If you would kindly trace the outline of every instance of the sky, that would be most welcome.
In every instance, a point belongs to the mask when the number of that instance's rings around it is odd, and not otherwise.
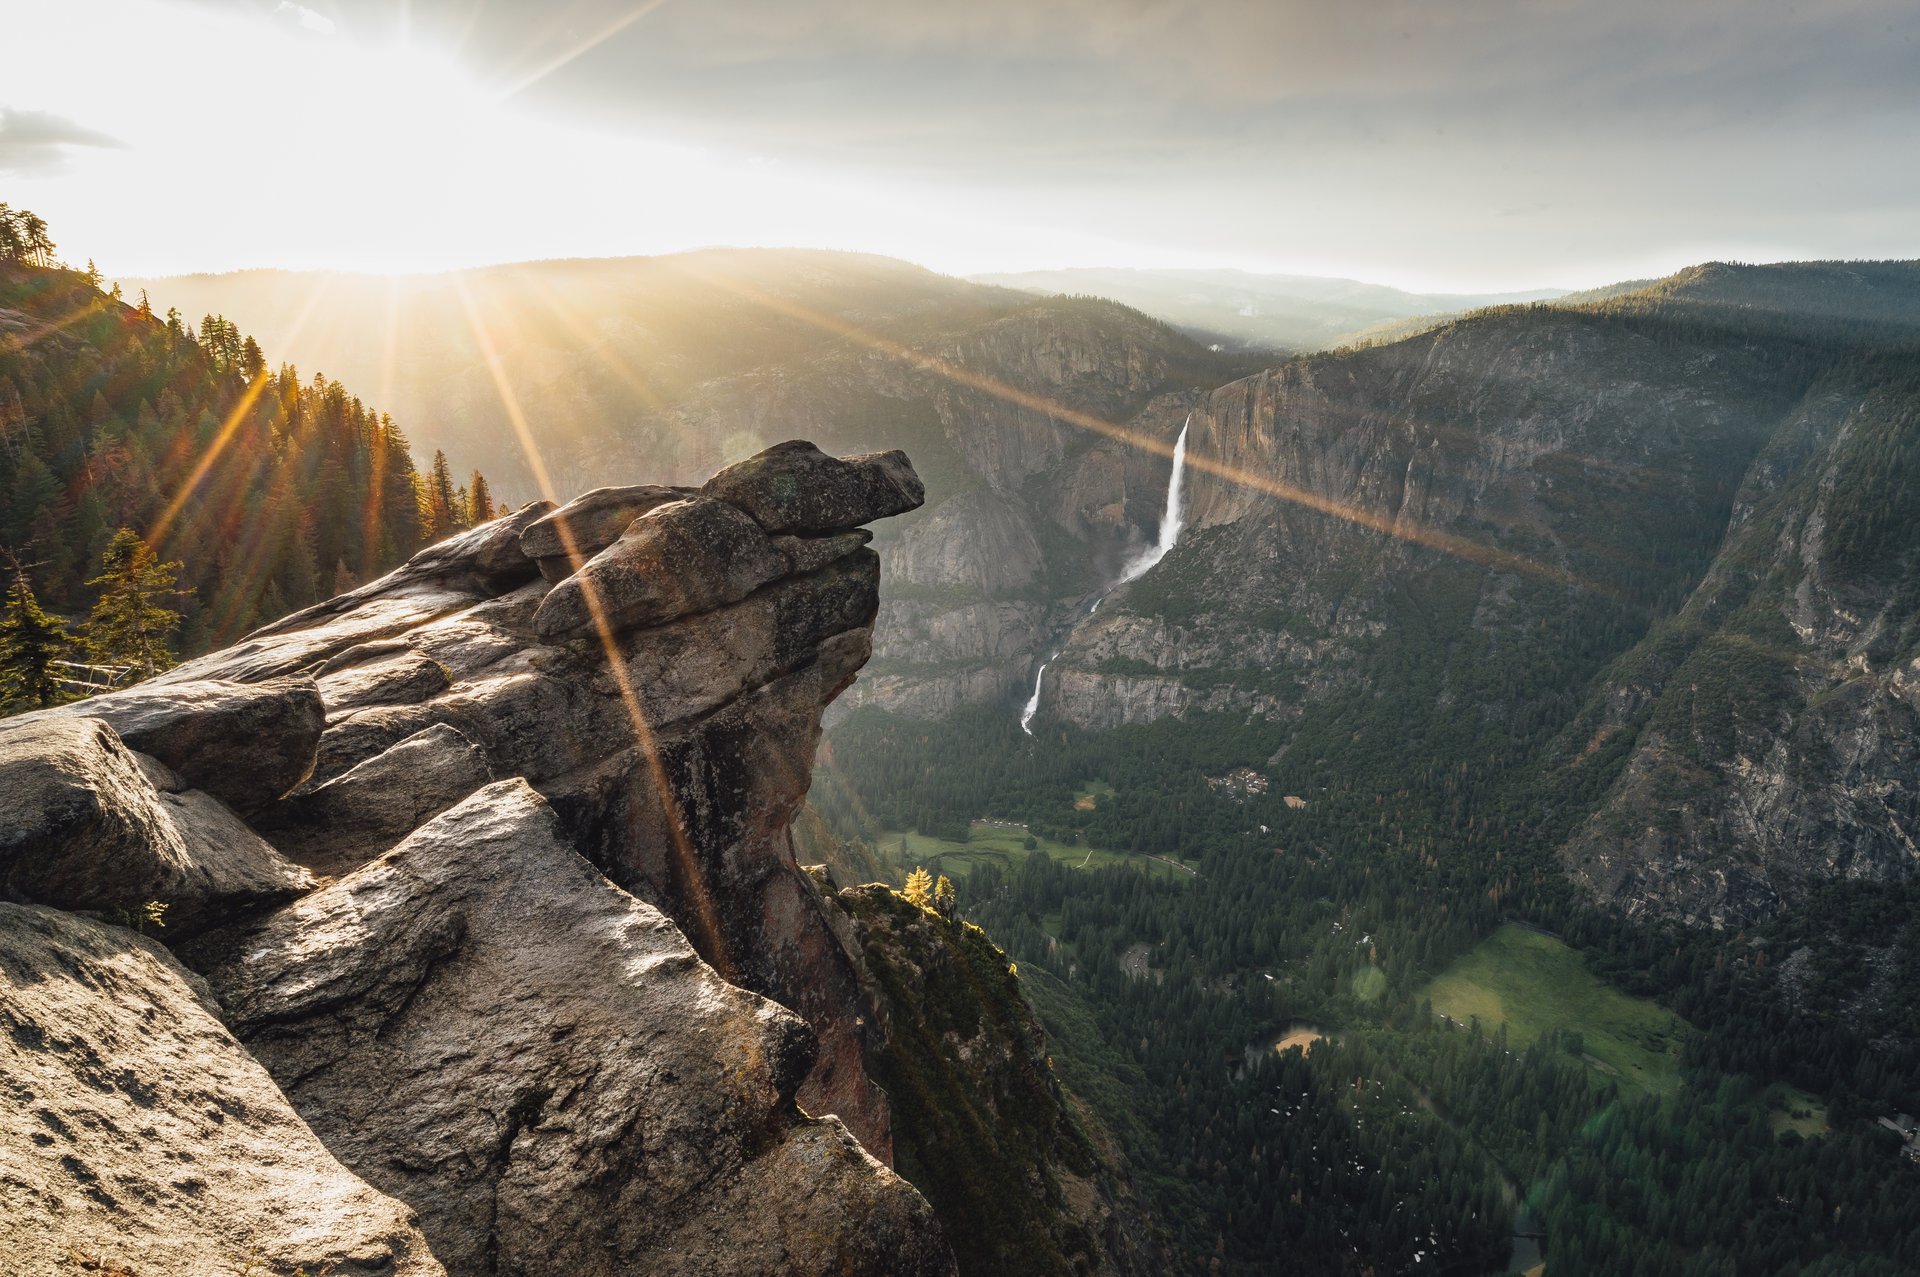
[[[1082,266],[1213,267],[1343,276],[1429,291],[1575,287],[1664,273],[1702,259],[1920,257],[1920,5],[1907,0],[574,0],[10,0],[7,45],[0,49],[0,198],[46,217],[65,257],[126,277],[257,266],[411,272],[543,257],[648,254],[716,244],[844,248],[892,254],[953,274]]]

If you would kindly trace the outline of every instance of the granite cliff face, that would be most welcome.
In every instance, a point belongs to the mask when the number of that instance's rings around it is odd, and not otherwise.
[[[1686,502],[1707,520],[1724,519],[1740,469],[1795,399],[1786,379],[1751,357],[1726,356],[1705,376],[1701,353],[1611,331],[1573,313],[1522,312],[1489,315],[1390,346],[1286,365],[1214,391],[1192,415],[1186,537],[1166,561],[1075,627],[1042,709],[1088,726],[1110,726],[1197,711],[1251,712],[1282,720],[1370,676],[1367,653],[1388,637],[1396,594],[1443,558],[1473,574],[1474,630],[1484,633],[1518,620],[1514,590],[1599,579],[1610,589],[1645,587],[1625,580],[1641,545],[1606,546],[1597,528],[1629,526],[1636,542],[1663,530],[1645,523],[1673,517],[1644,505],[1657,492]]]
[[[1396,344],[1298,360],[1215,390],[1193,411],[1184,538],[1159,566],[1074,622],[1044,685],[1038,720],[1102,729],[1212,712],[1271,723],[1279,760],[1299,741],[1350,767],[1397,754],[1411,768],[1481,759],[1535,787],[1525,796],[1577,884],[1624,911],[1717,926],[1740,926],[1794,904],[1820,879],[1902,877],[1920,870],[1920,809],[1914,808],[1915,540],[1912,344],[1920,330],[1920,274],[1891,263],[1871,268],[1702,268],[1612,304],[1490,311]]]
[[[1562,774],[1577,774],[1591,756],[1584,744],[1621,736],[1633,742],[1624,767],[1602,801],[1560,850],[1574,881],[1634,912],[1670,915],[1715,926],[1742,926],[1803,899],[1811,886],[1828,878],[1877,881],[1920,874],[1920,646],[1915,600],[1920,574],[1903,510],[1877,503],[1904,482],[1896,440],[1912,455],[1913,398],[1885,386],[1856,393],[1835,391],[1815,396],[1771,438],[1736,501],[1726,545],[1687,605],[1600,682],[1588,713],[1568,732]]]
[[[879,566],[858,525],[918,506],[920,482],[900,453],[840,460],[788,443],[718,474],[699,491],[598,492],[559,510],[538,504],[425,551],[395,573],[126,692],[0,723],[0,888],[13,903],[0,905],[0,1079],[10,1110],[32,1117],[0,1131],[1,1254],[16,1273],[68,1272],[68,1247],[145,1276],[266,1268],[357,1273],[950,1273],[953,1259],[928,1203],[891,1169],[889,1101],[874,1079],[875,992],[835,931],[819,887],[793,862],[788,825],[806,790],[821,714],[868,657]]]

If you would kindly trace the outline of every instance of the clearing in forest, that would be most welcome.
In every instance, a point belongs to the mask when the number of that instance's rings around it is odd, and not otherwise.
[[[1504,1022],[1510,1047],[1518,1051],[1552,1030],[1569,1030],[1582,1035],[1585,1059],[1598,1081],[1616,1081],[1625,1093],[1638,1091],[1667,1096],[1680,1088],[1679,1059],[1686,1023],[1651,1001],[1626,995],[1590,972],[1581,954],[1555,938],[1517,926],[1504,926],[1430,983],[1425,992],[1435,1012],[1465,1024],[1475,1017],[1489,1036]]]
[[[1011,825],[976,820],[970,827],[968,841],[961,843],[908,831],[884,830],[877,839],[881,848],[896,860],[901,857],[900,847],[904,839],[906,866],[923,865],[932,873],[945,873],[957,878],[984,864],[992,864],[1009,872],[1030,854],[1043,854],[1074,867],[1092,869],[1127,865],[1156,876],[1185,880],[1190,876],[1161,861],[1148,856],[1063,843],[1036,836],[1034,851],[1025,849],[1028,830]]]

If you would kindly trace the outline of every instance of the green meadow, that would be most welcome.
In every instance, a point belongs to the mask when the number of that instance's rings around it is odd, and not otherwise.
[[[1624,1093],[1636,1091],[1665,1095],[1678,1091],[1680,1047],[1687,1025],[1651,1001],[1628,996],[1591,973],[1579,953],[1553,937],[1513,925],[1504,926],[1430,983],[1425,992],[1435,1011],[1462,1023],[1477,1017],[1486,1033],[1505,1023],[1510,1045],[1521,1049],[1551,1030],[1570,1030],[1582,1036],[1586,1061],[1598,1080],[1616,1081]]]
[[[1190,876],[1167,864],[1146,856],[1066,844],[1034,836],[1034,850],[1026,850],[1028,831],[975,820],[970,826],[968,840],[962,843],[909,831],[888,830],[881,834],[877,843],[888,859],[903,861],[907,869],[922,865],[932,874],[944,873],[957,878],[982,865],[994,865],[1009,872],[1029,855],[1044,854],[1059,862],[1086,869],[1128,866],[1156,875],[1185,880]],[[900,851],[904,839],[906,852]]]

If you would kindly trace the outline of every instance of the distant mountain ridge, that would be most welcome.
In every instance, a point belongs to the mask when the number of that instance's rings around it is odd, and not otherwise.
[[[430,275],[391,277],[269,270],[125,281],[126,288],[148,290],[156,306],[227,315],[303,367],[323,368],[393,405],[422,447],[444,447],[459,466],[484,468],[511,496],[532,498],[540,465],[563,491],[596,467],[576,461],[606,437],[629,440],[715,379],[808,358],[845,343],[850,330],[911,343],[919,334],[986,320],[1032,303],[1020,294],[970,284],[891,259],[841,251],[708,250],[657,257],[536,261]],[[722,439],[693,456],[676,444],[668,461],[689,478],[755,449]],[[530,460],[514,416],[536,429],[539,465]]]
[[[1212,711],[1274,722],[1285,776],[1298,788],[1451,760],[1492,759],[1490,776],[1528,776],[1510,801],[1540,835],[1562,841],[1564,867],[1602,899],[1634,911],[1732,927],[1769,915],[1824,878],[1916,875],[1913,741],[1920,732],[1920,263],[1808,263],[1775,268],[1708,264],[1604,301],[1493,308],[1397,344],[1299,359],[1212,392],[1193,413],[1187,536],[1161,566],[1073,625],[1040,711],[1094,728]]]
[[[1291,352],[1323,349],[1372,338],[1397,335],[1410,320],[1441,319],[1488,306],[1551,299],[1564,290],[1545,289],[1493,294],[1417,293],[1349,279],[1227,270],[1074,268],[1060,270],[976,275],[975,281],[1033,292],[1108,297],[1163,319],[1200,340],[1218,342],[1238,349]]]

